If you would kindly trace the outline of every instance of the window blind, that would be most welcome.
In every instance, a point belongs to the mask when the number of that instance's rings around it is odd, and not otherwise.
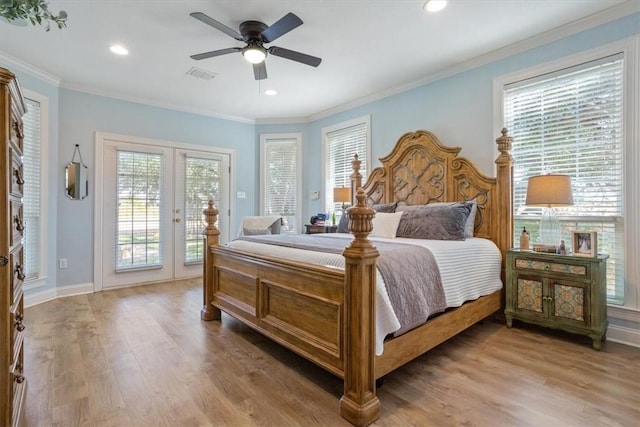
[[[25,99],[27,112],[23,118],[24,143],[23,156],[23,171],[25,182],[23,189],[23,213],[25,225],[24,240],[24,252],[25,280],[31,280],[38,279],[41,275],[41,256],[40,251],[41,237],[41,220],[40,216],[41,206],[41,194],[40,190],[41,184],[41,110],[39,102],[29,99]]]
[[[354,159],[354,155],[357,154],[361,162],[360,172],[363,177],[363,183],[367,175],[368,166],[365,161],[368,157],[368,123],[364,121],[359,123],[327,132],[325,136],[327,156],[325,190],[325,204],[330,212],[335,212],[341,215],[342,204],[334,202],[333,197],[333,188],[338,187],[350,187],[351,183],[350,178],[353,171],[351,163]]]
[[[185,173],[185,186],[184,190],[185,200],[184,213],[185,241],[184,254],[185,264],[194,264],[203,262],[204,258],[203,231],[206,226],[202,212],[207,206],[210,196],[219,201],[220,189],[221,162],[217,159],[192,157],[187,156],[185,160],[185,170],[181,172]],[[217,219],[216,226],[220,225]]]
[[[149,153],[125,151],[117,150],[117,201],[116,271],[139,268],[158,267],[162,266],[163,257],[161,251],[161,243],[164,238],[161,234],[161,214],[162,160],[162,155]]]
[[[538,233],[538,221],[542,208],[524,206],[528,177],[548,173],[570,174],[572,181],[574,206],[555,208],[562,225],[562,238],[569,244],[572,230],[598,231],[598,252],[609,253],[607,291],[610,302],[622,302],[624,297],[624,258],[623,161],[624,151],[623,142],[624,60],[622,55],[615,55],[543,76],[506,85],[504,95],[505,123],[514,139],[512,154],[515,160],[514,175],[514,188],[515,236],[519,236],[522,227],[526,225],[535,243]]]
[[[265,215],[276,215],[283,218],[284,224],[281,228],[281,233],[294,233],[298,231],[297,216],[297,149],[297,139],[283,139],[281,140],[267,140],[264,146],[265,175],[264,180],[264,203],[263,210]]]

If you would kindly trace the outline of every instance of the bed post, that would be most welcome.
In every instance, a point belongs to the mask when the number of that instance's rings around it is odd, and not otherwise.
[[[210,247],[219,245],[219,231],[215,225],[219,211],[214,206],[213,197],[208,201],[208,208],[203,210],[204,219],[207,225],[203,231],[204,241],[203,280],[203,306],[201,310],[201,319],[206,321],[213,320],[217,320],[221,319],[221,311],[211,304],[213,297],[213,255],[210,250]]]
[[[375,382],[375,333],[376,261],[379,253],[367,238],[372,229],[372,220],[376,212],[365,205],[366,194],[362,188],[358,188],[356,195],[357,205],[348,209],[349,217],[349,230],[355,237],[343,253],[345,260],[345,313],[344,322],[345,326],[344,367],[344,394],[340,401],[340,415],[356,426],[367,426],[380,417],[380,403],[376,395]]]
[[[353,173],[350,175],[351,185],[351,205],[353,206],[355,205],[356,197],[357,190],[362,187],[362,176],[360,172],[360,168],[361,162],[359,159],[357,154],[354,154],[354,160],[351,161]]]
[[[497,207],[493,221],[494,227],[492,233],[493,240],[499,247],[502,253],[503,273],[505,260],[506,250],[513,246],[513,171],[514,160],[510,153],[512,146],[513,138],[507,135],[508,130],[504,127],[501,132],[502,136],[496,139],[500,154],[495,161],[497,168],[496,174],[497,180],[497,196],[498,194]]]

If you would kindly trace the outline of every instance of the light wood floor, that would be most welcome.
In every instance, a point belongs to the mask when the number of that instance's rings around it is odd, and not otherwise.
[[[50,301],[26,310],[26,376],[28,380],[25,426],[348,426],[338,413],[338,400],[342,393],[342,381],[223,315],[223,322],[200,322],[201,292],[199,282],[193,281],[136,287]],[[639,426],[640,414],[640,350],[607,341],[600,353],[591,349],[590,340],[518,324],[512,330],[495,321],[485,321],[388,375],[378,392],[382,405],[382,415],[375,426]]]

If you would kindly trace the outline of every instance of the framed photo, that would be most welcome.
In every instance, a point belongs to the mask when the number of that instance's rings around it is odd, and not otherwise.
[[[573,255],[580,256],[584,256],[593,257],[597,256],[597,232],[583,232],[579,231],[577,232],[573,232],[572,237],[572,241]]]

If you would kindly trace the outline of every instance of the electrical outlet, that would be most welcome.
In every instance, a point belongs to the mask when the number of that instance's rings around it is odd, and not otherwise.
[[[62,269],[66,269],[67,267],[67,259],[65,258],[60,258],[59,261],[59,268]]]

